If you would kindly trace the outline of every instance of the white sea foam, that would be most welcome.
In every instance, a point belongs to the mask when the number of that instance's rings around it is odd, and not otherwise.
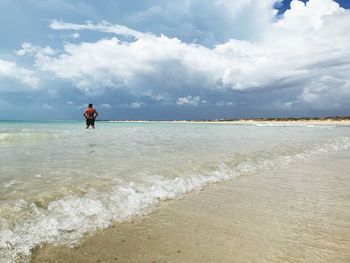
[[[250,157],[233,166],[222,164],[215,170],[191,171],[172,179],[161,176],[150,176],[142,183],[125,182],[121,181],[107,191],[91,189],[82,196],[70,196],[50,202],[46,208],[41,208],[32,203],[20,200],[16,203],[8,205],[8,209],[13,209],[17,213],[27,213],[25,217],[14,226],[1,229],[0,234],[0,262],[11,262],[28,259],[32,248],[45,243],[56,244],[74,244],[86,233],[101,228],[105,228],[116,222],[122,222],[138,215],[142,215],[151,211],[163,200],[180,198],[185,194],[194,190],[200,190],[210,183],[215,183],[248,173],[253,173],[262,169],[268,169],[274,166],[287,164],[350,148],[350,137],[340,137],[323,144],[315,145],[291,154],[276,156],[272,158]]]
[[[41,141],[47,139],[49,139],[58,138],[53,135],[44,132],[38,133],[32,132],[28,129],[25,129],[20,132],[12,133],[0,133],[0,143],[4,144],[9,143],[33,143],[37,141]]]
[[[0,133],[0,143],[3,143],[12,142],[24,140],[30,136],[30,134],[29,133],[25,133],[19,132],[21,133]]]
[[[6,133],[0,133],[0,143],[3,139],[4,140],[9,137],[10,137],[10,134]]]
[[[6,189],[12,186],[13,185],[18,184],[21,182],[18,180],[10,180],[12,181],[2,183],[2,186]]]

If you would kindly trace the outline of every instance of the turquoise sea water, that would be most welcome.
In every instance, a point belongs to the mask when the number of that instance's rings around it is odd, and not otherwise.
[[[46,243],[55,244],[74,244],[86,233],[91,232],[151,211],[163,200],[183,197],[186,193],[202,189],[209,183],[220,182],[239,176],[254,174],[261,170],[296,162],[301,164],[304,160],[326,156],[335,152],[350,148],[350,127],[333,125],[269,124],[252,124],[248,125],[154,122],[97,122],[95,130],[86,130],[83,122],[29,122],[1,121],[0,129],[0,261],[10,262],[22,257],[30,256],[30,250],[35,246]]]

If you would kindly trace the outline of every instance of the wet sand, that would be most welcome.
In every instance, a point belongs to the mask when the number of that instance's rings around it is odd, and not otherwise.
[[[164,202],[157,210],[141,219],[136,219],[132,222],[118,224],[110,228],[96,233],[87,238],[74,248],[46,246],[35,250],[31,262],[350,262],[350,152],[346,151],[318,159],[307,161],[239,177],[233,180],[209,186],[200,192],[187,195],[183,199]]]

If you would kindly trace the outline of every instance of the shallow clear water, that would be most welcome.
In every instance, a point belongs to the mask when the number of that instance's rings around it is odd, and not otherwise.
[[[74,243],[85,233],[128,219],[136,215],[150,212],[162,200],[182,197],[187,192],[201,189],[209,183],[227,180],[237,176],[254,173],[260,170],[327,155],[343,149],[350,148],[350,127],[343,126],[283,125],[246,125],[175,123],[122,123],[98,122],[96,130],[85,130],[82,122],[0,122],[0,256],[5,262],[15,260],[18,256],[30,255],[30,249],[43,243],[60,244]]]
[[[262,262],[327,263],[331,262],[348,263],[350,258],[350,184],[349,167],[350,149],[334,153],[269,169],[250,176],[243,176],[207,187],[199,193],[188,194],[184,199],[162,203],[158,209],[145,217],[137,218],[130,222],[121,224],[96,232],[74,247],[47,245],[34,251],[32,258],[32,263],[55,262],[73,262],[77,263],[96,262],[168,262],[184,262],[199,263],[210,262],[231,263]]]

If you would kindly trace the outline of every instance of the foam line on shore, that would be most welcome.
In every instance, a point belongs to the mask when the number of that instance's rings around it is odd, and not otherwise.
[[[297,152],[270,158],[248,158],[240,162],[233,167],[223,163],[218,166],[216,170],[189,171],[172,179],[161,176],[151,176],[142,184],[121,181],[107,192],[91,189],[82,196],[67,196],[61,199],[51,201],[46,208],[37,207],[34,203],[28,203],[23,200],[14,200],[7,209],[13,209],[20,213],[24,211],[28,212],[28,216],[14,226],[0,231],[0,262],[13,262],[30,258],[32,248],[46,243],[51,244],[74,244],[80,240],[84,234],[103,228],[109,227],[113,223],[126,221],[136,216],[143,215],[153,211],[161,201],[169,199],[176,199],[191,191],[203,189],[206,185],[223,181],[245,174],[249,174],[278,165],[283,165],[304,160],[350,148],[350,137],[339,137],[325,143],[306,148],[302,148]]]

